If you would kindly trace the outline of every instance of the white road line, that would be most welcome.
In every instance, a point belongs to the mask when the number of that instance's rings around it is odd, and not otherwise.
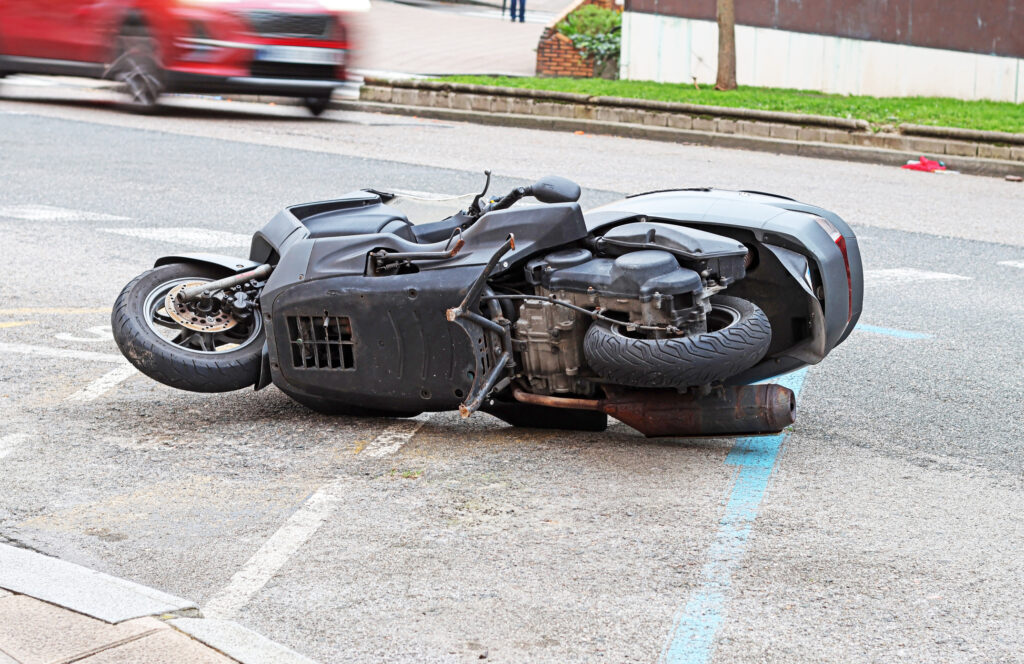
[[[66,402],[88,402],[98,398],[127,379],[138,374],[136,368],[129,364],[111,370],[82,389],[66,398]]]
[[[88,337],[78,336],[66,333],[59,333],[54,335],[55,339],[77,343],[99,343],[112,341],[114,339],[112,329],[110,325],[102,325],[100,326],[93,326],[85,329],[84,331],[92,335]]]
[[[895,286],[911,282],[940,281],[964,281],[971,280],[971,277],[948,273],[928,271],[909,268],[894,268],[888,269],[866,270],[864,274],[866,283],[890,283]]]
[[[0,354],[8,353],[33,355],[46,357],[63,358],[112,363],[123,363],[128,362],[120,355],[59,348],[46,346],[37,346],[15,343],[0,343]]]
[[[251,242],[251,235],[247,235],[199,228],[99,228],[100,231],[131,237],[186,245],[203,248],[226,247],[248,247]]]
[[[49,221],[54,222],[77,221],[129,221],[127,217],[64,208],[46,205],[17,205],[13,206],[0,206],[0,218],[7,218],[31,221]]]
[[[232,578],[228,585],[214,596],[201,610],[205,618],[231,619],[271,579],[297,550],[317,531],[324,521],[332,515],[339,499],[332,491],[334,487],[329,484],[316,491],[263,545]]]
[[[1024,261],[1019,261],[1009,260],[1007,261],[1001,261],[997,263],[1000,265],[1017,268],[1020,269],[1024,269]]]
[[[61,85],[61,83],[53,79],[45,78],[37,78],[32,76],[22,75],[13,75],[8,81],[8,83],[19,85],[45,87],[57,87]]]
[[[214,595],[202,610],[204,616],[210,618],[230,619],[234,617],[290,559],[334,512],[346,490],[339,480],[323,486],[311,495],[241,568],[232,578],[226,587]],[[412,438],[428,419],[430,415],[425,414],[414,420],[395,423],[389,426],[363,449],[361,454],[376,458],[393,454]]]
[[[364,448],[360,455],[371,458],[379,458],[391,455],[395,453],[410,440],[423,425],[429,417],[426,413],[408,421],[400,421],[388,427]]]
[[[397,189],[391,188],[389,192],[400,196],[409,197],[422,200],[426,202],[444,202],[459,198],[471,197],[475,194],[452,194],[431,192],[419,190],[413,190]]]
[[[15,448],[29,439],[30,435],[21,433],[16,433],[0,437],[0,459],[4,458],[14,451]]]
[[[40,314],[72,315],[102,313],[111,314],[110,306],[106,307],[97,307],[93,308],[87,307],[24,307],[0,309],[0,315],[31,315]]]

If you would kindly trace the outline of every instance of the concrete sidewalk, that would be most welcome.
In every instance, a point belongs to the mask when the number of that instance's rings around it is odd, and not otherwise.
[[[497,74],[521,76],[534,75],[537,43],[545,25],[536,22],[516,23],[501,19],[499,10],[486,7],[432,3],[426,6],[413,6],[380,0],[374,0],[368,13],[351,15],[350,20],[355,48],[351,65],[354,69],[378,72],[400,72],[425,75],[460,74]],[[558,4],[567,5],[567,0],[557,0]]]
[[[149,664],[220,664],[239,661],[244,664],[313,664],[311,660],[231,621],[203,619],[195,604],[190,601],[35,552],[0,544],[0,664],[57,664],[61,663],[106,664],[145,662]]]

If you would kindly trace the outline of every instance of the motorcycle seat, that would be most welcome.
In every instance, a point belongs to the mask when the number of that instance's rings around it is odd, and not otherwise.
[[[310,216],[303,219],[302,224],[308,229],[310,238],[318,238],[366,234],[391,233],[409,242],[417,242],[412,225],[406,217],[397,213],[392,209],[382,205],[364,208],[354,215],[348,210],[334,210]]]
[[[420,244],[430,244],[438,242],[447,241],[455,230],[467,222],[467,218],[460,215],[455,215],[446,219],[440,221],[416,225],[412,227],[412,233],[414,237],[414,241]]]

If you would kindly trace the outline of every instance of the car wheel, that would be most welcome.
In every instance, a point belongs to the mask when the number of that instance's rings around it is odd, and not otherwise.
[[[4,52],[3,43],[0,39],[0,79],[4,78],[8,75],[7,71],[3,69],[3,62]]]
[[[318,117],[328,108],[331,100],[330,94],[325,96],[321,96],[307,97],[303,99],[303,104],[309,111],[313,115]]]
[[[157,109],[159,98],[164,89],[163,76],[156,42],[143,24],[131,23],[124,26],[118,38],[116,57],[110,67],[111,77],[123,84],[122,92],[124,99],[121,105],[131,111],[141,113],[152,113]]]

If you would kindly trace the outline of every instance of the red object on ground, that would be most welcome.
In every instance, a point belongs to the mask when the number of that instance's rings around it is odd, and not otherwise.
[[[909,162],[901,166],[901,168],[911,170],[927,172],[943,171],[947,168],[940,162],[931,160],[923,156],[921,156],[917,162]]]
[[[24,73],[113,78],[128,48],[136,48],[141,39],[157,62],[159,78],[165,90],[173,92],[205,92],[278,95],[304,97],[327,97],[345,78],[345,68],[350,46],[339,0],[118,0],[0,0],[0,74]]]

